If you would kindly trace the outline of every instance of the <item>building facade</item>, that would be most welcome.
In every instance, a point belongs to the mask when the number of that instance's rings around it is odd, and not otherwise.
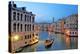
[[[78,36],[78,15],[76,14],[74,14],[67,17],[63,17],[65,18],[60,19],[57,21],[53,23],[53,31],[56,33],[61,33],[71,36]]]
[[[9,52],[15,51],[14,52],[19,48],[29,45],[33,44],[37,42],[38,42],[38,35],[37,35],[35,31],[34,33],[34,24],[35,14],[31,13],[33,12],[28,12],[26,9],[26,7],[20,7],[18,8],[16,4],[13,2],[9,2],[9,7],[8,5],[9,8],[8,9],[9,13],[8,11],[9,19]]]
[[[64,19],[59,19],[59,20],[53,23],[53,31],[56,33],[64,33]]]
[[[78,14],[76,14],[66,17],[65,22],[64,28],[65,30],[65,34],[72,36],[78,36]]]

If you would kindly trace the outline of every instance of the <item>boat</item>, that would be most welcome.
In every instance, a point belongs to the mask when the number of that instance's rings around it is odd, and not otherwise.
[[[53,43],[54,40],[53,39],[51,40],[45,40],[44,45],[45,43],[45,47],[50,47]]]
[[[21,47],[17,49],[16,49],[15,53],[18,53],[20,52],[25,48]]]

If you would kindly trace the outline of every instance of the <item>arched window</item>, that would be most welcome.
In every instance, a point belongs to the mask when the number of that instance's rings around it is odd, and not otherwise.
[[[21,31],[22,33],[22,23],[20,27]]]
[[[31,22],[31,15],[29,18],[29,22]]]
[[[19,22],[19,13],[17,13],[17,19]]]
[[[24,20],[26,23],[26,14],[25,16],[25,20]]]
[[[29,26],[30,31],[29,29],[30,32],[31,30],[31,23]]]
[[[14,23],[13,26],[13,31],[16,32],[16,23]]]
[[[23,15],[21,13],[21,22],[22,20]]]
[[[16,12],[13,12],[13,20],[16,20]]]
[[[34,25],[32,25],[32,30],[34,30]]]
[[[31,38],[31,33],[30,35],[30,40]]]
[[[32,22],[34,22],[34,15],[32,18]]]
[[[19,33],[19,22],[17,25],[17,30]]]
[[[29,23],[27,26],[27,31],[29,31]]]
[[[26,30],[26,23],[25,25],[25,32]]]

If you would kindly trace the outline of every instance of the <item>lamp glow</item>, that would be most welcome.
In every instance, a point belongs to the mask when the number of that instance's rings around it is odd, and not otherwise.
[[[17,35],[16,34],[13,38],[14,41],[18,41],[19,40],[19,36]]]
[[[70,33],[69,29],[68,31],[67,29],[66,34],[69,35]]]

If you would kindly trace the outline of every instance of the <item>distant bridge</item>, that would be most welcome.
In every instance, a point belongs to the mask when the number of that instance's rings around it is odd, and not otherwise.
[[[54,31],[54,27],[53,24],[37,24],[34,26],[34,30],[37,31],[48,31],[53,32]]]

